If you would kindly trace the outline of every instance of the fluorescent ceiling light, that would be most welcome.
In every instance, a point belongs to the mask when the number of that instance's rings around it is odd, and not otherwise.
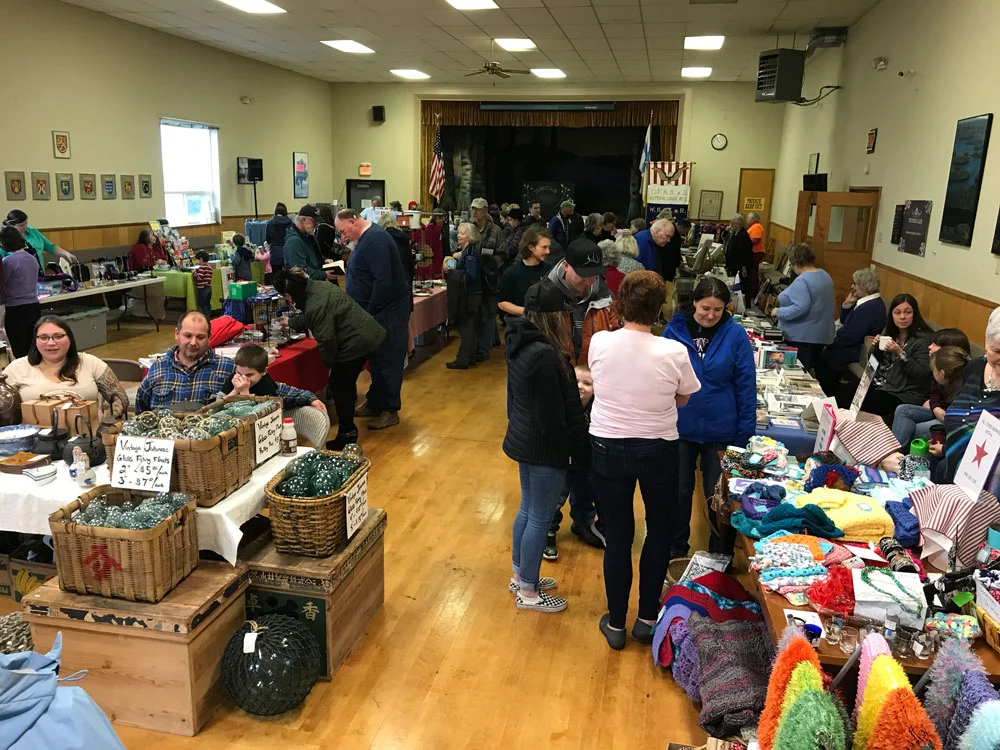
[[[363,54],[373,54],[375,51],[353,40],[332,40],[321,42],[324,44],[340,51],[348,53]]]
[[[495,9],[499,8],[493,0],[446,0],[450,5],[456,9],[461,10]]]
[[[261,14],[272,14],[285,13],[285,10],[267,0],[219,0],[223,3],[234,8],[248,13]]]
[[[521,51],[534,50],[536,47],[535,43],[529,39],[505,38],[499,38],[494,40],[501,48],[507,51]]]
[[[685,78],[706,78],[710,76],[712,72],[712,67],[685,67],[681,69],[681,76]]]
[[[725,36],[685,36],[684,48],[688,50],[717,50],[722,48],[725,40]]]
[[[537,77],[554,79],[559,78],[565,78],[566,74],[561,69],[555,68],[533,68],[529,71]]]
[[[427,79],[431,77],[427,74],[415,69],[391,69],[389,72],[399,77],[407,79],[417,80]]]

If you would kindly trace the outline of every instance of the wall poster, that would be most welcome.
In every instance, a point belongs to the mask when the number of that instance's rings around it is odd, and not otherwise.
[[[904,205],[899,238],[898,251],[920,256],[925,256],[930,216],[933,202],[924,200],[907,200]]]
[[[992,124],[993,115],[990,113],[958,121],[952,156],[939,237],[940,241],[971,247]]]
[[[293,185],[295,198],[309,198],[308,169],[308,154],[305,152],[293,152]]]

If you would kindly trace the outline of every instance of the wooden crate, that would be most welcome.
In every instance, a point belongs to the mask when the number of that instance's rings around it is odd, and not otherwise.
[[[304,623],[317,638],[326,666],[321,678],[329,680],[364,633],[384,601],[384,533],[387,521],[385,510],[369,509],[368,518],[342,551],[327,558],[319,558],[286,554],[276,551],[272,541],[240,562],[249,568],[250,584],[246,594],[247,618],[272,613],[286,614]]]
[[[51,580],[24,598],[24,619],[30,623],[36,651],[47,652],[58,632],[63,634],[62,674],[69,674],[82,668],[90,671],[81,685],[115,723],[193,737],[226,699],[219,669],[225,645],[245,620],[244,593],[248,583],[246,569],[222,562],[204,561],[159,603],[132,602],[64,592]]]
[[[13,598],[13,580],[10,569],[10,558],[9,554],[0,554],[0,597]]]
[[[25,541],[10,554],[10,574],[12,581],[12,595],[15,602],[19,602],[35,589],[56,576],[57,570],[55,562],[48,563],[32,562],[26,559],[28,554],[33,548],[43,550],[48,549],[40,539]]]

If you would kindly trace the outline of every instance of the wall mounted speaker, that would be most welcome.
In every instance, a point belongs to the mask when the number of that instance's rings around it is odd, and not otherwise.
[[[376,105],[372,107],[372,118],[373,122],[380,123],[385,122],[385,107],[382,105]]]

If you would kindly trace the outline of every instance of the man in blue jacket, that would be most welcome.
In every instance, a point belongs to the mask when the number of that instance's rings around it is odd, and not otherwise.
[[[692,295],[692,306],[674,316],[663,333],[664,337],[677,341],[687,348],[692,368],[702,386],[678,412],[680,460],[678,503],[682,506],[678,518],[689,519],[695,479],[695,469],[700,463],[705,499],[711,498],[721,473],[721,465],[717,453],[730,445],[745,446],[756,430],[756,370],[752,347],[745,329],[734,321],[725,309],[730,300],[730,290],[718,278],[708,277],[698,283]],[[732,554],[734,537],[730,526],[720,527],[713,511],[709,508],[709,517],[722,536],[711,535],[708,551]],[[678,525],[671,547],[671,558],[686,556],[688,551],[689,523]]]
[[[346,241],[356,243],[348,262],[346,292],[386,330],[386,338],[370,357],[371,384],[365,404],[357,410],[356,417],[373,417],[367,428],[377,430],[399,424],[400,396],[404,364],[407,356],[408,326],[413,289],[407,279],[396,244],[384,229],[364,219],[353,209],[343,209],[336,215],[335,227]]]
[[[316,240],[315,234],[318,223],[319,213],[317,207],[310,204],[301,207],[296,215],[294,223],[287,228],[284,240],[283,260],[287,267],[298,267],[304,270],[309,277],[316,280],[333,279],[333,271],[323,271],[323,263]]]
[[[565,248],[574,240],[583,233],[584,227],[582,218],[575,211],[575,203],[571,198],[561,202],[559,212],[549,221],[548,228],[553,235],[553,239],[561,248]]]

